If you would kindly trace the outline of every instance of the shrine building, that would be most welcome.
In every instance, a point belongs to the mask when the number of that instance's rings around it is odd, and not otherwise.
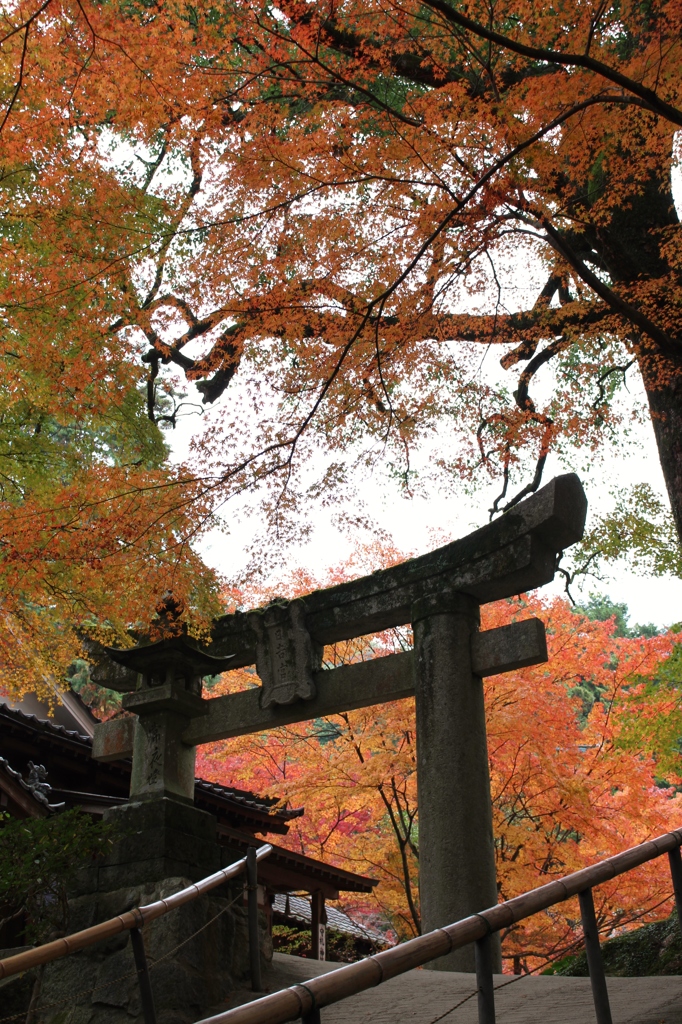
[[[129,799],[131,758],[103,762],[92,759],[92,735],[98,720],[74,692],[69,690],[54,710],[30,693],[18,702],[0,701],[0,810],[18,818],[43,817],[76,807],[99,819],[107,808],[124,804]],[[307,915],[303,903],[325,918],[324,901],[338,899],[341,893],[370,893],[377,881],[336,867],[277,845],[273,837],[286,835],[291,821],[304,814],[304,808],[290,809],[277,807],[278,800],[197,778],[194,787],[194,806],[214,816],[217,823],[217,841],[224,850],[227,862],[241,858],[250,846],[260,846],[266,836],[274,850],[262,864],[259,872],[259,899],[271,933],[275,900],[274,920],[300,924]],[[22,922],[17,920],[0,932],[0,950],[22,945]],[[357,927],[337,911],[333,923],[336,928],[355,935]],[[310,900],[301,900],[301,894],[309,894]],[[287,913],[292,904],[297,910]]]

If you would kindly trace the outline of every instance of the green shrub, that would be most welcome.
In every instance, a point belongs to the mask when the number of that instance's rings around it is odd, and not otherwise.
[[[0,814],[0,930],[11,922],[23,917],[25,921],[25,943],[42,942],[53,932],[64,933],[68,928],[67,890],[79,871],[105,852],[118,835],[117,829],[112,825],[94,821],[90,816],[78,810],[72,810],[44,818],[16,819]]]
[[[623,977],[637,977],[661,975],[682,975],[682,934],[676,912],[669,919],[649,924],[606,941],[601,946],[605,972],[608,976]],[[586,956],[584,950],[578,954],[565,958],[543,972],[547,974],[557,974],[567,976],[588,976]]]
[[[358,938],[327,928],[326,939],[326,960],[332,962],[354,962],[377,951],[369,940]],[[312,943],[310,929],[293,927],[283,924],[274,924],[272,929],[273,947],[276,951],[307,958],[312,958]]]

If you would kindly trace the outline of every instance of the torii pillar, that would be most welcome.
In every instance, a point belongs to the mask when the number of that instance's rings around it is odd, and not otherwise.
[[[482,679],[476,676],[472,665],[472,635],[479,630],[479,602],[463,594],[453,593],[418,600],[411,611],[414,637],[418,798],[419,802],[420,908],[423,933],[469,915],[473,908],[483,909],[497,903],[497,890],[485,714]],[[474,971],[474,947],[466,947],[430,964],[433,969]],[[498,973],[502,970],[499,938],[495,935],[494,964]]]

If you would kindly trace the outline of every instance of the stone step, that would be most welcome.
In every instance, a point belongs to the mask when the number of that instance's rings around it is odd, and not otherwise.
[[[470,974],[419,969],[322,1010],[322,1024],[435,1024],[443,1020],[445,1024],[477,1024],[477,1006],[474,977]],[[500,1024],[592,1024],[595,1019],[589,979],[554,976],[523,976],[497,975],[495,979],[496,1016]],[[682,977],[677,976],[607,979],[614,1024],[682,1024]],[[270,992],[311,978],[343,965],[326,963],[276,953],[265,980]]]

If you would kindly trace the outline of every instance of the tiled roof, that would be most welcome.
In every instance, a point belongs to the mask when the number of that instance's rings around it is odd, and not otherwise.
[[[257,797],[253,793],[196,778],[195,783],[197,789],[203,792],[210,793],[225,797],[248,808],[270,815],[275,814],[289,820],[299,817],[304,814],[304,808],[281,808],[274,810],[278,802],[275,798],[265,797]]]
[[[367,939],[383,946],[390,945],[385,937],[375,930],[366,928],[352,919],[342,911],[329,905],[325,905],[325,911],[328,927],[345,934]],[[310,925],[312,918],[310,901],[303,897],[280,893],[275,895],[272,907],[273,911]]]
[[[93,742],[90,737],[76,730],[70,730],[61,725],[46,719],[41,719],[33,714],[28,714],[18,709],[11,708],[6,704],[0,702],[0,715],[27,724],[44,732],[58,735],[91,747]]]
[[[215,802],[236,805],[246,813],[262,816],[262,823],[274,826],[279,824],[275,831],[286,832],[285,823],[304,814],[304,808],[289,809],[276,806],[280,802],[275,798],[258,796],[250,792],[196,778],[195,783],[195,792],[200,802],[203,796],[215,809]],[[92,738],[76,730],[71,730],[50,720],[39,718],[33,714],[29,714],[0,702],[0,720],[4,719],[23,727],[38,731],[46,736],[65,741],[71,746],[76,743],[88,757],[92,746]]]
[[[273,849],[260,871],[268,873],[270,866],[286,868],[294,872],[303,873],[306,877],[328,882],[339,891],[370,892],[378,884],[378,880],[357,874],[297,852],[271,844]],[[232,828],[219,825],[218,834],[226,844],[243,852],[256,843],[254,838]]]

